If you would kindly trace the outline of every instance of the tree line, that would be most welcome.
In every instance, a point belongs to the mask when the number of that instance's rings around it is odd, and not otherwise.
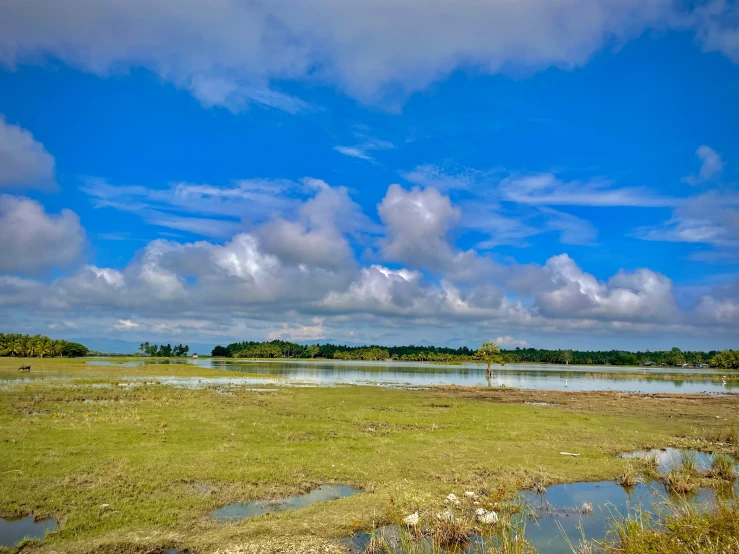
[[[173,347],[171,344],[162,345],[152,344],[145,342],[140,344],[139,349],[143,355],[154,357],[180,357],[187,356],[189,352],[189,346],[180,344]]]
[[[79,343],[62,340],[56,340],[39,334],[33,335],[12,333],[6,334],[0,333],[0,356],[27,357],[56,357],[60,356],[71,357],[79,357],[89,355],[89,349]]]
[[[454,348],[430,346],[352,346],[329,344],[315,344],[305,345],[279,340],[265,342],[240,342],[213,348],[212,355],[216,357],[249,358],[316,358],[358,360],[383,360],[449,362],[479,361],[480,357],[476,351],[466,347]],[[739,368],[739,351],[683,351],[676,347],[666,351],[643,351],[631,352],[619,350],[599,351],[584,351],[565,349],[518,348],[510,350],[499,350],[499,359],[506,363],[526,363],[627,366],[648,365],[676,367],[687,364],[692,366],[709,365],[725,369]]]

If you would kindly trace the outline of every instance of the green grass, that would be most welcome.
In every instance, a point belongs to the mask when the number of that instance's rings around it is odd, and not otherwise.
[[[615,532],[617,540],[614,545],[596,551],[614,554],[682,554],[739,552],[739,505],[735,502],[722,502],[711,511],[703,511],[687,505],[672,506],[664,521],[657,522],[642,515],[626,519],[617,523]]]
[[[193,390],[160,385],[122,386],[128,377],[239,377],[244,375],[189,365],[149,365],[142,367],[92,366],[77,360],[34,360],[29,382],[15,370],[20,360],[0,359],[0,507],[2,514],[34,513],[59,518],[62,528],[42,543],[30,542],[23,552],[153,552],[175,544],[205,553],[237,545],[259,545],[254,552],[298,552],[309,547],[331,545],[336,538],[386,520],[389,502],[430,512],[438,510],[447,493],[487,489],[504,498],[523,486],[616,478],[628,464],[612,455],[618,452],[683,442],[691,446],[718,432],[735,413],[736,399],[698,396],[662,402],[613,393],[556,393],[463,389],[411,391],[375,387],[277,388],[276,392],[255,392],[237,386],[224,392],[211,388]],[[308,490],[322,483],[347,483],[367,492],[346,499],[227,525],[215,524],[208,512],[229,502],[275,497]],[[524,400],[556,401],[556,407],[523,405]],[[562,450],[581,454],[576,458],[559,455]]]

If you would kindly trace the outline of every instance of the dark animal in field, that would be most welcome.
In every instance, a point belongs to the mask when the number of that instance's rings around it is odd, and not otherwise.
[[[29,371],[29,373],[31,369],[31,365],[21,365],[18,369],[18,371]]]

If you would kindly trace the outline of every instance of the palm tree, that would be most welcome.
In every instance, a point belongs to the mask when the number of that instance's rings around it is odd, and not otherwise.
[[[45,355],[49,355],[51,352],[51,340],[47,337],[42,337],[42,338],[38,347],[38,355],[43,358]]]
[[[21,335],[18,340],[19,355],[23,357],[27,356],[28,352],[30,351],[31,345],[31,339],[29,335]]]
[[[33,357],[37,355],[39,346],[40,343],[42,338],[40,334],[35,334],[31,339],[31,344],[29,352],[29,356]]]
[[[16,356],[20,354],[20,335],[15,333],[6,335],[7,344],[6,342],[7,353],[11,356]]]

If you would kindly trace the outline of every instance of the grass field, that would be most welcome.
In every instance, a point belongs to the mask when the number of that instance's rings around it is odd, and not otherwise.
[[[170,546],[195,549],[198,553],[221,551],[268,552],[337,551],[335,539],[384,519],[389,502],[434,510],[448,493],[484,488],[506,494],[534,484],[617,478],[628,462],[613,457],[617,452],[669,445],[726,450],[734,447],[723,439],[739,428],[738,397],[662,396],[453,388],[413,391],[374,387],[295,388],[266,385],[251,391],[249,386],[181,388],[150,382],[176,378],[228,377],[237,380],[249,375],[187,365],[149,365],[141,367],[90,366],[81,360],[35,359],[30,375],[17,373],[18,359],[0,358],[0,507],[3,515],[27,513],[58,518],[61,528],[42,542],[28,542],[23,552],[159,552]],[[363,489],[364,493],[330,503],[225,525],[214,522],[208,512],[226,503],[279,496],[310,489],[323,483],[344,483]],[[549,402],[554,406],[533,406],[525,402]],[[560,451],[579,453],[579,457],[561,456]],[[129,377],[146,381],[132,386]]]

